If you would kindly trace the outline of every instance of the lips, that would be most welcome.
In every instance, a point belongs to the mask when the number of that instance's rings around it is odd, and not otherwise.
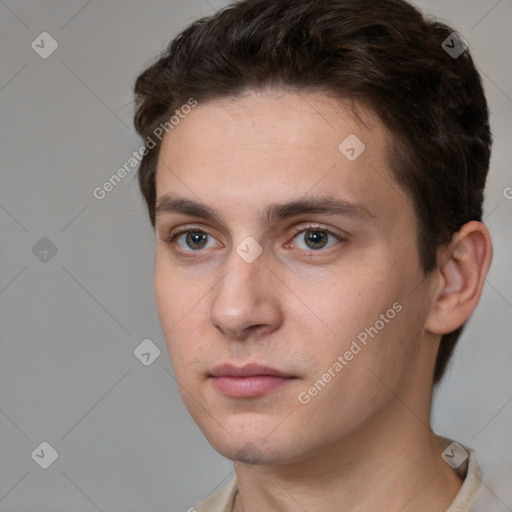
[[[211,372],[210,376],[212,384],[216,390],[225,395],[235,398],[250,398],[264,395],[298,378],[277,369],[257,364],[248,364],[242,367],[238,367],[230,364],[224,364],[215,367]]]
[[[217,366],[212,370],[211,375],[215,377],[242,377],[265,376],[273,376],[287,378],[292,378],[293,376],[273,368],[253,363],[254,364],[248,364],[242,367],[238,367],[229,364],[225,364]]]

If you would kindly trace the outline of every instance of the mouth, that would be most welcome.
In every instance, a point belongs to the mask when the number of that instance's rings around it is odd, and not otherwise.
[[[248,364],[242,367],[238,367],[230,364],[225,364],[214,367],[209,376],[213,386],[218,392],[233,398],[250,398],[264,395],[296,379],[297,377],[267,366],[256,364]]]

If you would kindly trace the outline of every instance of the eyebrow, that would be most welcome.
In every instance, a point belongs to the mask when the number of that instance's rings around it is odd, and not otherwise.
[[[283,219],[306,214],[315,214],[338,215],[359,219],[370,219],[375,217],[366,206],[331,196],[323,196],[305,199],[301,199],[278,203],[273,203],[267,206],[260,217],[270,224]],[[155,210],[156,218],[165,214],[183,214],[197,217],[207,220],[222,223],[221,215],[216,210],[201,202],[191,199],[164,195],[158,201]]]

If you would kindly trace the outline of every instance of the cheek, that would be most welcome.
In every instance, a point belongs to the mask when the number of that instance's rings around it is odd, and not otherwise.
[[[344,338],[353,337],[379,319],[379,315],[386,312],[400,297],[400,283],[389,269],[369,265],[364,263],[359,266],[346,264],[347,271],[339,270],[307,277],[297,276],[292,286],[296,293],[302,300],[303,317],[306,322],[310,318],[315,318],[317,322],[321,322],[332,336]]]
[[[189,350],[196,345],[200,347],[201,338],[197,323],[193,320],[200,314],[206,314],[204,310],[204,302],[200,299],[206,299],[205,295],[208,290],[208,286],[199,286],[192,283],[176,271],[171,269],[159,260],[158,255],[155,267],[154,287],[157,310],[162,330],[171,359],[177,369],[190,364],[190,360],[194,357],[195,351]]]
[[[172,272],[167,271],[163,264],[159,262],[158,255],[157,257],[155,268],[154,284],[155,298],[160,321],[164,335],[170,330],[177,321],[179,317],[178,305],[183,305],[180,295],[182,295],[180,285],[174,277]]]
[[[156,303],[161,323],[164,328],[164,332],[178,325],[199,303],[208,290],[208,284],[204,278],[196,282],[169,262],[164,250],[158,251],[155,262],[154,287]]]
[[[378,376],[396,372],[395,365],[410,357],[410,346],[405,344],[408,337],[408,322],[415,317],[414,308],[407,305],[410,300],[407,273],[405,268],[399,273],[390,263],[380,259],[380,265],[369,265],[362,261],[359,270],[355,263],[350,272],[325,275],[312,286],[310,279],[297,279],[294,288],[308,306],[295,309],[292,314],[301,326],[299,330],[305,333],[314,333],[314,341],[307,334],[304,340],[306,353],[310,356],[312,374],[310,378],[318,378],[337,361],[338,356],[342,356],[347,362],[347,367],[358,367],[362,371],[352,370],[348,372],[343,370],[345,377],[336,381],[350,382],[355,385],[355,381],[360,379],[367,380],[368,375],[363,369],[374,369]],[[413,315],[408,318],[408,311],[412,309]],[[371,381],[374,385],[375,376]]]

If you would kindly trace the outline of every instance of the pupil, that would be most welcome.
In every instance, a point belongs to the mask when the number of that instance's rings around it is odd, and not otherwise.
[[[319,246],[321,246],[325,245],[326,234],[325,232],[317,231],[309,231],[306,233],[308,242],[312,243],[307,245],[309,245],[313,248],[319,248]]]
[[[205,244],[206,246],[206,233],[191,232],[187,234],[187,245],[192,248],[196,248],[195,249],[204,247]],[[195,246],[196,247],[191,247],[191,246]]]

